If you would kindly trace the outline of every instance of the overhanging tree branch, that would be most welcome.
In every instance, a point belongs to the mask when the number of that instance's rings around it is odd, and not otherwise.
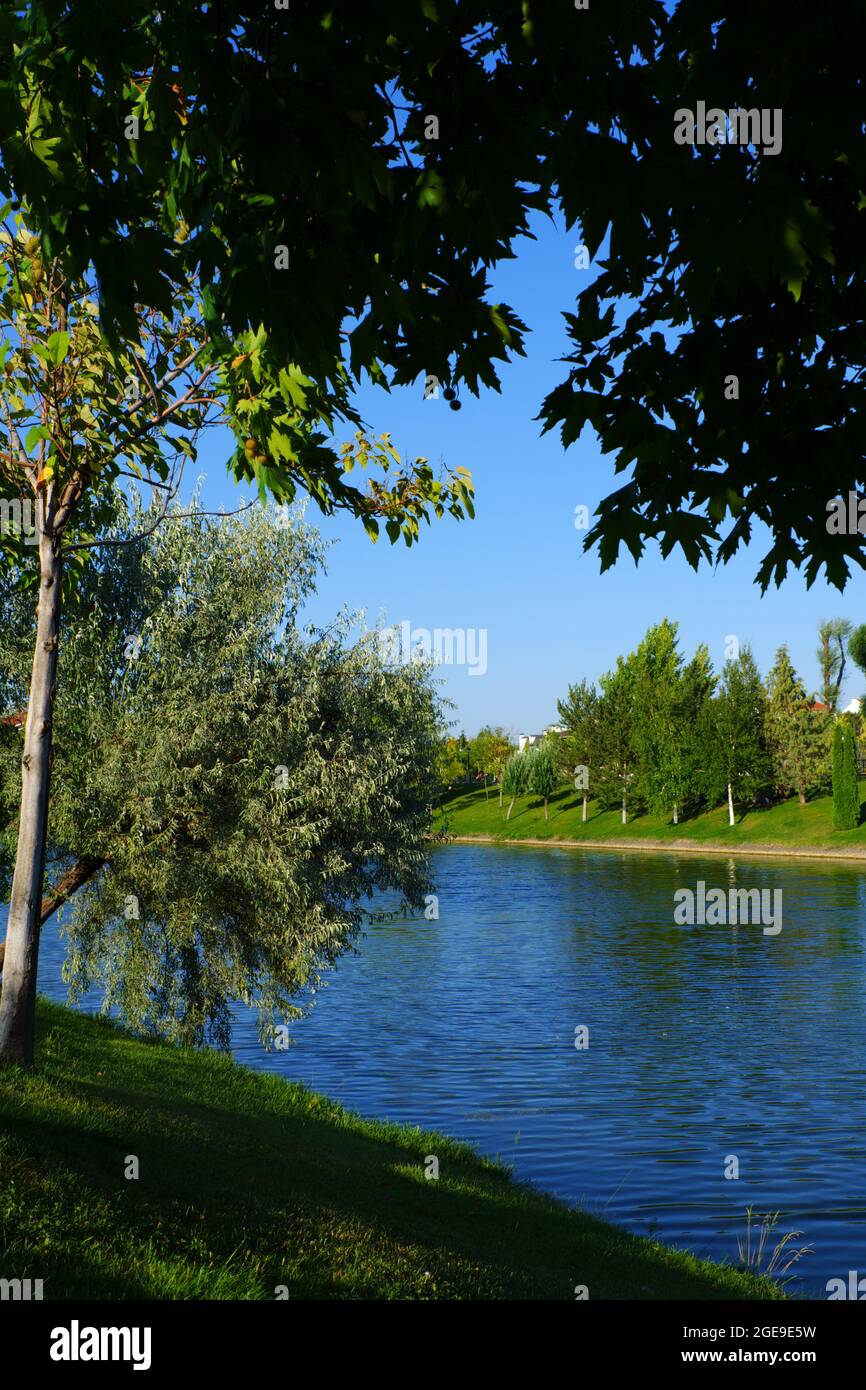
[[[105,865],[107,861],[95,856],[86,855],[80,857],[71,868],[59,881],[48,895],[42,899],[40,910],[40,927],[73,896],[75,892],[98,873]],[[5,941],[0,946],[0,973],[2,973],[5,951]]]

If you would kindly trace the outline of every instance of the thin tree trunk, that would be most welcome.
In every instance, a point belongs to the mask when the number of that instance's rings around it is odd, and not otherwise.
[[[674,803],[673,810],[673,821],[674,825],[678,825],[678,807],[676,803]]]
[[[499,806],[502,810],[503,802],[503,792],[501,783],[500,781],[499,792]]]
[[[2,994],[0,998],[0,1059],[29,1065],[33,1062],[36,985],[50,785],[52,731],[61,613],[61,573],[60,542],[51,534],[49,488],[38,498],[40,582],[36,634],[24,745],[19,833],[6,936]]]
[[[509,820],[513,807],[515,803],[516,797],[512,797],[506,816],[506,820]]]
[[[626,795],[623,792],[622,803],[622,808],[621,817],[622,823],[624,826],[627,822]]]
[[[735,825],[734,808],[732,794],[732,787],[730,781],[727,785],[729,820],[729,827]]]
[[[545,821],[548,821],[548,799],[545,795],[544,800],[544,815]]]
[[[804,791],[800,789],[798,793],[799,799],[799,804],[804,807],[807,803],[807,799]]]
[[[583,797],[582,814],[582,821],[586,823],[587,817],[587,813],[588,799],[585,793]]]
[[[49,895],[43,898],[40,906],[39,923],[40,927],[61,907],[66,903],[83,884],[89,881],[108,862],[95,856],[84,855],[78,858],[75,863],[54,887]],[[5,953],[5,941],[0,944],[0,975],[2,975]]]

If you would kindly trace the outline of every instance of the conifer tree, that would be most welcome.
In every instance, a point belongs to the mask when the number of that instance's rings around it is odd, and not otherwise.
[[[856,752],[852,724],[844,717],[837,720],[834,727],[833,746],[833,829],[846,830],[855,828],[859,822],[859,790]]]
[[[819,781],[825,756],[820,720],[809,707],[804,686],[793,667],[786,644],[777,650],[775,662],[768,678],[766,732],[776,787],[784,796],[796,791],[801,806],[806,804],[808,791]]]

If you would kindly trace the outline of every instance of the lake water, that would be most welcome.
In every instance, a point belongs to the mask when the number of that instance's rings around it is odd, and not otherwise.
[[[239,1060],[304,1082],[365,1114],[441,1130],[513,1165],[516,1176],[629,1227],[715,1258],[735,1258],[747,1207],[781,1213],[777,1235],[796,1228],[813,1251],[798,1262],[795,1289],[823,1297],[829,1277],[866,1276],[866,873],[846,864],[508,847],[453,845],[435,852],[440,919],[371,923],[358,953],[341,960],[308,1016],[293,1025],[289,1052],[264,1053],[250,1016],[238,1017],[234,1042]],[[783,890],[782,932],[766,936],[760,925],[676,927],[673,891],[700,881],[711,887]],[[61,1000],[61,944],[51,929],[44,936],[39,989]],[[589,1047],[574,1047],[579,1025],[589,1028]],[[732,1157],[739,1163],[739,1179],[725,1179]]]

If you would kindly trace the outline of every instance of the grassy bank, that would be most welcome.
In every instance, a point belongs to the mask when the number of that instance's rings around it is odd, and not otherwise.
[[[30,1073],[0,1068],[0,1278],[42,1278],[45,1298],[273,1299],[277,1285],[286,1285],[291,1298],[574,1298],[574,1285],[585,1284],[594,1298],[779,1298],[775,1284],[640,1239],[513,1183],[505,1170],[440,1136],[358,1119],[321,1096],[213,1054],[136,1041],[113,1026],[40,1001],[37,1069]],[[439,1181],[424,1180],[426,1155],[440,1159]],[[139,1159],[139,1180],[123,1178],[129,1155]]]
[[[820,797],[801,806],[796,798],[769,807],[739,813],[734,827],[729,826],[727,808],[723,806],[673,825],[672,820],[644,814],[630,818],[623,827],[619,810],[602,811],[594,801],[589,801],[587,822],[582,823],[582,797],[566,787],[549,800],[549,820],[545,821],[542,801],[533,796],[518,798],[509,821],[504,820],[508,804],[500,811],[497,789],[491,787],[488,799],[480,787],[453,793],[443,806],[443,819],[453,836],[489,836],[502,841],[527,839],[576,841],[581,843],[632,842],[637,849],[642,841],[658,846],[745,850],[751,847],[798,853],[829,853],[866,857],[866,822],[849,831],[835,831],[832,825],[832,797]],[[860,782],[861,804],[866,798],[866,782]]]

